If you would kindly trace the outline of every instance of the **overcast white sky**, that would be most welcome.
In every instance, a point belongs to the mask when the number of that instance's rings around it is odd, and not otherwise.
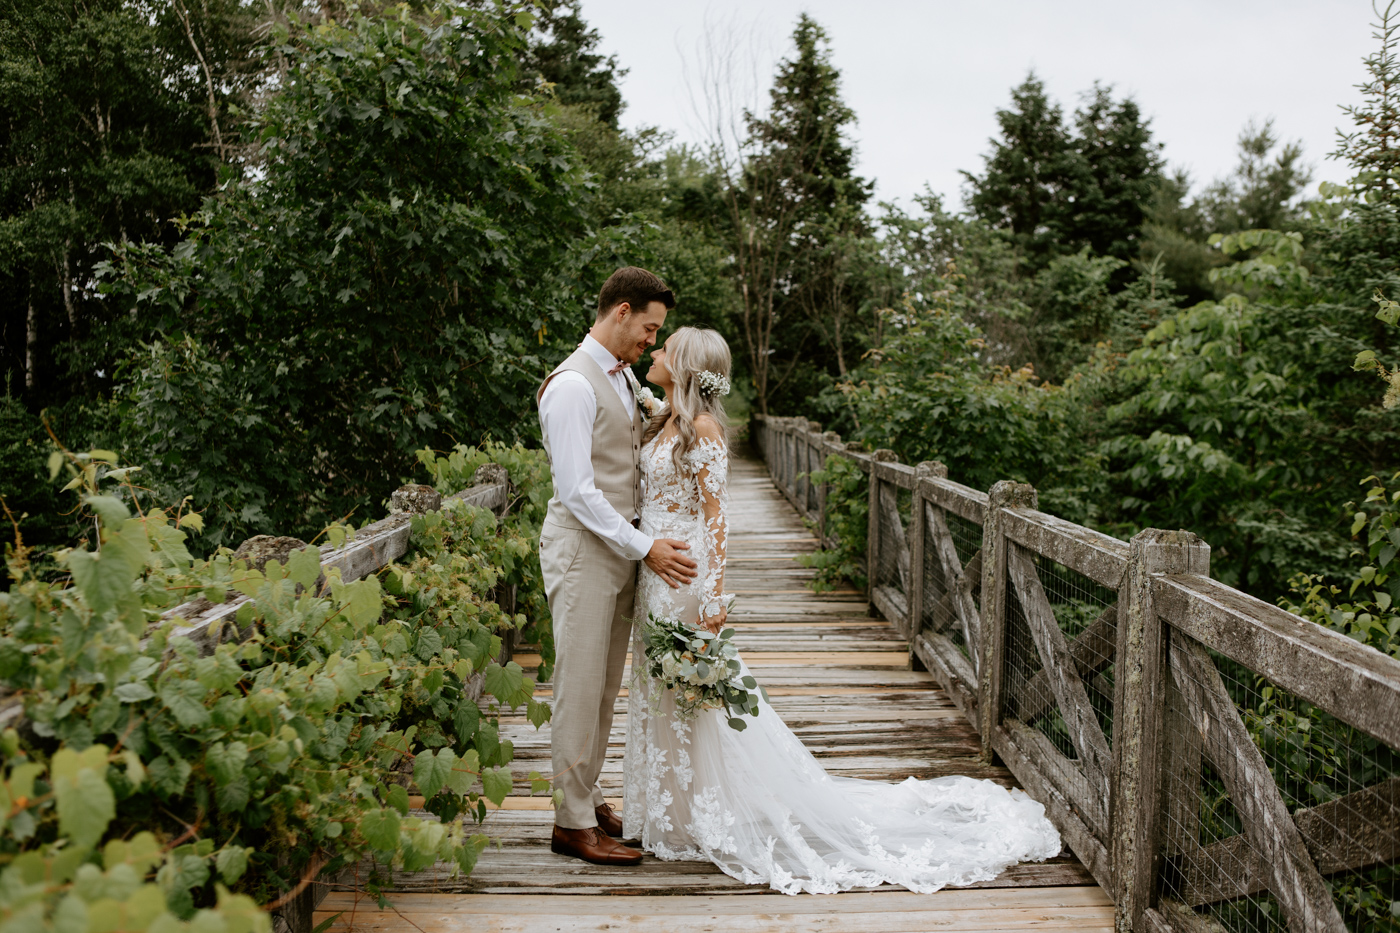
[[[695,140],[698,134],[680,58],[693,57],[707,22],[737,23],[757,36],[768,60],[760,65],[765,101],[774,60],[790,51],[789,36],[800,12],[807,11],[829,31],[846,98],[860,120],[855,132],[861,174],[877,179],[876,198],[905,200],[928,184],[954,207],[960,203],[961,169],[980,171],[988,138],[996,132],[995,111],[1009,103],[1009,91],[1033,67],[1068,113],[1096,79],[1114,85],[1117,95],[1132,94],[1148,117],[1171,165],[1187,168],[1198,186],[1230,171],[1236,160],[1235,140],[1247,119],[1273,117],[1279,135],[1302,143],[1317,180],[1345,181],[1344,167],[1325,157],[1345,119],[1337,105],[1360,100],[1354,86],[1365,77],[1360,60],[1373,50],[1370,0],[1178,0],[1173,4],[1098,0],[735,0],[583,0],[583,16],[602,36],[602,49],[631,71],[622,83],[625,126],[656,125],[676,132],[678,141]]]

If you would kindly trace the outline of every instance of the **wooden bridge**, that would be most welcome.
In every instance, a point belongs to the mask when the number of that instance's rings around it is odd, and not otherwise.
[[[395,877],[386,910],[362,890],[329,893],[313,917],[317,924],[334,917],[328,933],[448,933],[452,931],[661,930],[679,933],[712,929],[836,931],[1070,929],[1086,932],[1112,929],[1114,902],[1073,855],[1012,868],[992,882],[923,896],[888,887],[838,895],[790,897],[732,879],[707,862],[664,862],[649,856],[636,868],[601,867],[549,852],[552,815],[547,797],[531,797],[524,785],[485,821],[484,829],[503,844],[484,853],[471,877],[453,877],[447,867]],[[832,773],[885,781],[967,774],[1016,785],[1008,769],[982,761],[978,732],[927,671],[911,669],[908,641],[887,622],[868,615],[865,595],[849,590],[816,595],[806,586],[813,573],[795,564],[794,557],[817,549],[818,541],[755,460],[737,460],[731,478],[731,542],[727,587],[740,596],[732,620],[746,659],[762,679],[776,709]],[[514,741],[517,771],[549,770],[549,727],[537,731],[519,716],[502,724],[502,737]],[[627,700],[619,698],[603,785],[614,806],[621,807],[621,771]],[[515,659],[529,670],[538,657],[516,652]],[[549,696],[548,683],[536,695]]]
[[[924,896],[889,888],[835,895],[788,897],[741,884],[706,864],[647,861],[635,869],[600,868],[548,852],[549,804],[520,787],[486,823],[503,845],[486,853],[469,879],[438,871],[393,875],[384,911],[348,878],[315,911],[330,931],[576,930],[990,930],[1026,928],[1194,933],[1400,930],[1400,661],[1209,579],[1209,547],[1190,532],[1148,530],[1127,543],[1038,511],[1034,488],[1004,481],[985,493],[956,483],[940,464],[900,465],[889,451],[857,452],[803,419],[757,418],[751,440],[766,463],[742,459],[734,464],[730,584],[742,597],[733,617],[746,657],[765,683],[776,708],[832,772],[884,781],[965,773],[1020,786],[1045,805],[1068,847],[1048,864],[1016,866],[991,883]],[[812,593],[794,557],[822,546],[855,546],[832,538],[830,518],[842,508],[866,513],[869,592]],[[521,765],[547,771],[548,733],[517,720],[505,728]],[[856,494],[809,478],[834,455],[859,470]],[[620,795],[625,705],[620,700],[604,791]]]

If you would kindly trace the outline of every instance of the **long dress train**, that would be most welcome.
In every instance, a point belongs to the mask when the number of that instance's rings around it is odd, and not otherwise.
[[[645,651],[639,627],[634,630],[622,812],[625,835],[664,860],[710,860],[730,876],[787,893],[828,893],[891,882],[920,893],[992,879],[1013,863],[1051,858],[1061,850],[1060,837],[1041,806],[1022,792],[962,776],[890,784],[829,775],[765,700],[742,732],[729,728],[721,711],[708,711],[688,720],[677,715],[670,693],[646,676],[641,661]],[[727,533],[727,449],[717,441],[703,439],[686,454],[682,470],[673,463],[671,439],[652,441],[641,451],[645,490],[640,525],[651,536],[684,540],[703,571],[689,587],[674,591],[644,565],[640,568],[636,601],[638,620],[652,615],[689,621],[715,614],[722,603]]]

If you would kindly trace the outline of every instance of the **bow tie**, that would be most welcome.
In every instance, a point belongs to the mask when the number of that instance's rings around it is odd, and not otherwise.
[[[619,360],[612,368],[607,371],[608,376],[616,375],[624,371],[629,365],[623,361]]]

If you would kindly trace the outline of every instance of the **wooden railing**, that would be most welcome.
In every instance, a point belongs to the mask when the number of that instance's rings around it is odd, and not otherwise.
[[[1375,891],[1387,914],[1400,895],[1400,661],[1209,578],[1210,546],[1188,531],[1143,530],[1128,543],[1039,511],[1034,487],[1001,481],[985,493],[951,481],[941,463],[899,464],[891,451],[857,452],[807,420],[757,416],[750,432],[780,490],[822,533],[827,545],[827,487],[808,478],[831,456],[845,457],[868,475],[869,531],[867,554],[870,605],[909,638],[912,661],[926,666],[981,734],[984,758],[999,757],[1056,823],[1067,843],[1114,899],[1119,931],[1344,930],[1343,910],[1369,927],[1354,891]],[[1315,773],[1314,800],[1300,806],[1299,787]],[[1295,739],[1281,751],[1268,739],[1273,726]],[[1318,755],[1352,762],[1343,776]]]

